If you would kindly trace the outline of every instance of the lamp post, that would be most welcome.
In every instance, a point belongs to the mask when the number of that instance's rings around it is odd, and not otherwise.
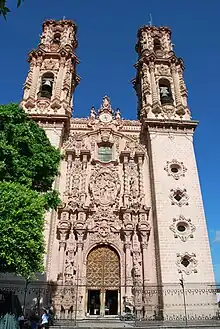
[[[25,315],[26,302],[27,292],[27,288],[30,282],[30,280],[28,279],[26,279],[25,287],[24,294],[23,309],[23,314]]]
[[[187,314],[186,303],[185,288],[183,274],[181,270],[181,278],[178,280],[180,280],[180,284],[182,288],[183,294],[184,311],[185,315],[185,323],[186,327],[188,325],[187,318]]]

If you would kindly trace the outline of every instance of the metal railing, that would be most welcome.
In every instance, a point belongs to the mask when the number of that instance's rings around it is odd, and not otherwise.
[[[76,325],[79,320],[109,318],[121,321],[128,321],[132,322],[134,326],[142,326],[146,321],[163,322],[181,322],[187,326],[190,322],[215,323],[220,323],[220,310],[219,306],[220,286],[214,283],[190,284],[180,280],[180,284],[154,285],[144,285],[111,287],[99,286],[89,287],[77,281],[75,285],[61,285],[56,282],[49,282],[31,281],[33,282],[0,280],[0,316],[8,312],[20,316],[21,308],[26,316],[40,315],[43,307],[50,309],[55,321],[65,323],[70,322]],[[91,300],[87,291],[96,291],[96,300]],[[114,313],[111,309],[111,303],[114,304]],[[110,292],[115,291],[115,293],[107,293]]]

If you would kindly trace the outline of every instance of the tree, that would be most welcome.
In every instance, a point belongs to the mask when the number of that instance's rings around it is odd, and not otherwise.
[[[6,19],[7,14],[11,11],[10,10],[7,6],[7,0],[0,0],[0,15],[1,15]],[[19,7],[24,0],[16,0],[17,2],[17,7]]]
[[[51,208],[55,209],[58,205],[60,201],[57,192],[52,190],[52,185],[56,175],[58,175],[58,168],[61,157],[60,152],[51,145],[43,129],[30,119],[22,109],[16,104],[0,105],[0,216],[0,272],[12,272],[29,278],[33,273],[42,271],[43,267],[44,239],[43,234],[45,211]]]

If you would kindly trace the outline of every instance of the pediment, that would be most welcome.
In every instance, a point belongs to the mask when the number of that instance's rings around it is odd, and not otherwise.
[[[95,144],[108,143],[112,145],[117,144],[118,151],[123,152],[127,152],[132,153],[136,152],[146,154],[146,149],[144,145],[140,143],[139,134],[130,136],[126,134],[116,131],[110,127],[102,128],[104,127],[97,127],[97,129],[91,132],[82,133],[75,131],[71,133],[66,141],[63,146],[64,151],[74,151],[87,150],[92,152]]]

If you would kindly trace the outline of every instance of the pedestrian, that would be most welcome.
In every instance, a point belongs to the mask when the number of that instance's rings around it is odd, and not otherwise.
[[[49,327],[49,317],[46,309],[43,309],[43,313],[41,317],[41,323],[40,327],[43,328],[44,328],[48,329]]]

